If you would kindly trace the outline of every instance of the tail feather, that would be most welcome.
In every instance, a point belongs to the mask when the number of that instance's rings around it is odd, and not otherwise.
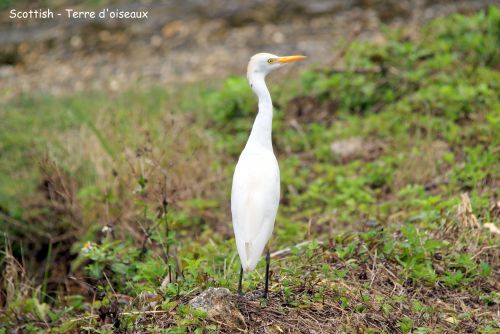
[[[251,242],[245,242],[245,246],[246,260],[245,267],[246,271],[249,271],[250,267],[250,262],[251,246]]]

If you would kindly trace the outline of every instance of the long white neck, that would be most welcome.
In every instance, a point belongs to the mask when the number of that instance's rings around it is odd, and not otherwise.
[[[251,133],[248,140],[247,145],[259,145],[272,150],[272,128],[273,108],[270,94],[265,83],[265,75],[261,73],[252,73],[248,76],[248,80],[254,92],[258,98],[258,113],[254,122]]]

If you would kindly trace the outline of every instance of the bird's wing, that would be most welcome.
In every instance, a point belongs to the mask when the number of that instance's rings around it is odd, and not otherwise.
[[[258,261],[267,242],[271,236],[279,202],[280,182],[278,165],[275,156],[271,154],[256,154],[242,155],[237,165],[233,179],[231,203],[234,230],[239,254],[245,270],[253,270]]]

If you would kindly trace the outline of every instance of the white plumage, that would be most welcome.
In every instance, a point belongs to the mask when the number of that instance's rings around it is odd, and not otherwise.
[[[247,78],[251,87],[259,99],[258,112],[246,145],[240,156],[234,173],[231,197],[231,207],[233,224],[237,247],[243,270],[247,272],[254,270],[272,233],[279,204],[280,192],[280,173],[278,163],[273,151],[271,135],[273,111],[271,97],[265,83],[265,76],[273,70],[282,66],[286,63],[306,58],[302,56],[280,57],[267,53],[260,53],[252,56],[247,69]]]
[[[233,216],[233,223],[238,251],[244,271],[254,270],[267,242],[271,237],[279,203],[280,191],[280,174],[277,161],[272,150],[262,148],[257,145],[247,144],[239,159],[233,178],[231,205]]]

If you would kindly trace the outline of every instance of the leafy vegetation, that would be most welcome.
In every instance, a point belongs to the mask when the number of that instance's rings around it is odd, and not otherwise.
[[[275,255],[271,263],[271,295],[267,303],[253,296],[252,290],[262,289],[263,263],[244,280],[245,298],[231,297],[245,321],[239,327],[226,319],[215,319],[189,306],[188,301],[209,287],[226,287],[235,292],[240,268],[230,226],[229,193],[232,169],[249,133],[257,105],[244,77],[229,78],[219,87],[193,86],[166,92],[161,89],[131,91],[114,96],[90,93],[65,98],[46,96],[23,97],[2,105],[0,129],[0,223],[4,232],[1,257],[2,270],[0,332],[69,332],[78,330],[89,333],[126,332],[247,332],[307,330],[320,332],[411,333],[460,332],[498,333],[499,238],[485,224],[498,224],[500,209],[498,200],[500,96],[500,11],[492,6],[487,12],[468,17],[455,15],[433,22],[412,40],[401,31],[389,31],[382,46],[358,41],[349,46],[341,69],[310,69],[297,80],[271,85],[275,99],[274,142],[282,173],[282,199],[271,249],[288,249]],[[333,150],[337,147],[358,143],[354,151]]]

